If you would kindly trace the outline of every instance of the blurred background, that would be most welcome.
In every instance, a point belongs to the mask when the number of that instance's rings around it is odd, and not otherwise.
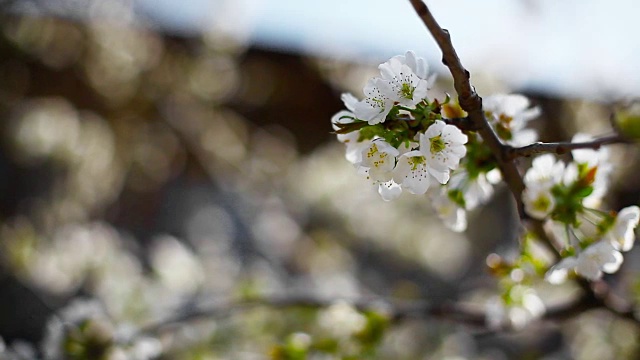
[[[282,309],[256,308],[154,328],[180,313],[212,303],[272,295],[308,294],[332,300],[379,296],[441,304],[461,301],[481,308],[498,293],[497,282],[487,272],[484,258],[495,252],[506,258],[516,256],[518,225],[509,193],[501,186],[488,206],[469,214],[469,231],[458,235],[444,228],[424,197],[407,195],[385,204],[344,158],[344,147],[334,139],[329,119],[343,107],[339,94],[348,90],[357,96],[380,62],[411,49],[428,59],[438,78],[432,97],[453,93],[451,81],[439,60],[441,55],[407,1],[356,0],[315,2],[278,0],[0,0],[0,316],[1,356],[63,358],[56,314],[79,309],[101,314],[101,332],[133,339],[140,329],[153,328],[145,344],[128,341],[124,359],[244,359],[285,358],[282,348],[313,345],[315,359],[366,358],[393,359],[631,359],[639,357],[638,328],[605,312],[592,311],[560,323],[540,322],[521,332],[497,334],[448,321],[427,318],[380,324],[380,336],[358,336],[340,329],[372,318],[340,303],[327,309]],[[638,8],[633,1],[429,1],[438,20],[451,31],[454,43],[481,96],[497,92],[526,93],[545,114],[533,123],[544,141],[568,140],[577,130],[595,135],[610,133],[611,104],[640,96],[640,41],[633,26]],[[616,169],[607,206],[613,210],[639,202],[638,152],[631,147],[614,147],[613,161],[626,163]],[[632,251],[613,283],[628,302],[637,296],[638,253]],[[547,305],[561,300],[576,290],[540,284],[537,290]],[[79,358],[119,358],[112,353]]]

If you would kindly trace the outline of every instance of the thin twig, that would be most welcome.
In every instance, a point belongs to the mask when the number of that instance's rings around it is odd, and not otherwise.
[[[629,141],[621,135],[615,134],[613,135],[603,136],[587,142],[576,142],[572,143],[568,142],[563,142],[545,143],[539,142],[529,145],[516,148],[508,146],[505,152],[507,159],[514,159],[520,157],[528,157],[535,155],[546,153],[554,153],[560,155],[565,154],[576,149],[592,149],[596,150],[605,145],[619,143],[628,143]]]

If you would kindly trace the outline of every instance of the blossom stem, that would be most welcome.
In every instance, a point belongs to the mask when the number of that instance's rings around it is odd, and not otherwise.
[[[606,217],[609,216],[609,212],[604,211],[597,209],[583,206],[583,209],[590,212],[602,217]]]

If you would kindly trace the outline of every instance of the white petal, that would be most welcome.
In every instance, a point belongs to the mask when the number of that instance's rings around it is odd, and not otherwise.
[[[358,99],[350,93],[343,93],[341,96],[341,100],[342,100],[345,106],[349,111],[353,112],[355,108],[355,106],[358,102]]]
[[[448,124],[443,127],[442,132],[442,136],[449,141],[454,142],[459,144],[463,144],[467,143],[468,139],[467,135],[463,134],[460,129],[453,125],[448,125]]]
[[[586,260],[582,260],[584,261],[579,261],[576,267],[576,272],[581,276],[589,280],[596,280],[601,278],[603,274],[601,270],[600,264],[596,263],[597,262]]]
[[[429,127],[424,134],[424,136],[428,139],[441,135],[443,129],[446,125],[447,124],[440,120],[436,120],[433,124],[429,126]],[[421,138],[422,140],[422,135]]]
[[[573,257],[565,258],[555,265],[548,270],[545,276],[545,278],[549,283],[554,284],[559,284],[563,283],[566,279],[569,271],[574,268],[577,264],[577,258]]]
[[[429,172],[438,182],[442,184],[446,184],[449,180],[450,176],[450,174],[449,170],[444,171],[436,169],[437,168],[432,167],[428,167]]]
[[[623,251],[628,251],[632,248],[635,241],[635,234],[634,230],[638,225],[640,218],[640,208],[637,206],[630,206],[622,209],[617,215],[613,231],[616,242],[619,248]]]
[[[378,192],[384,201],[391,201],[397,199],[401,195],[402,191],[401,186],[392,181],[387,181],[389,182],[380,183],[378,187]]]

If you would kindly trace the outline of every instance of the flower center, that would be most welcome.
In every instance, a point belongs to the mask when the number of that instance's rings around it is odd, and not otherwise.
[[[439,135],[430,139],[430,150],[432,154],[438,153],[442,151],[446,148],[446,145],[441,135]]]
[[[371,158],[378,153],[378,149],[376,143],[372,144],[367,153],[367,157],[370,158]]]
[[[413,96],[415,89],[410,83],[405,82],[404,84],[403,82],[400,90],[401,96],[407,99],[413,100]]]
[[[551,205],[551,201],[547,196],[541,195],[532,204],[534,209],[541,212],[547,212],[549,208]]]
[[[506,127],[510,127],[511,122],[513,121],[513,117],[508,116],[504,114],[500,114],[499,118],[499,122],[505,125]]]
[[[423,156],[415,156],[417,157],[413,157],[409,158],[409,164],[411,168],[412,171],[416,171],[420,165],[424,163],[425,159]]]

